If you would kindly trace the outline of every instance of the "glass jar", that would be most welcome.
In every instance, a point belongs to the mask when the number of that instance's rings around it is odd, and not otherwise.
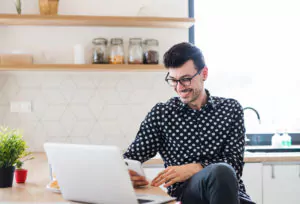
[[[142,39],[140,38],[132,38],[129,40],[128,57],[128,63],[131,64],[142,64],[143,62],[143,56]]]
[[[159,62],[159,53],[158,48],[159,44],[158,40],[152,39],[145,39],[143,45],[144,43],[144,47],[143,62],[145,64],[158,64]]]
[[[107,40],[104,38],[97,38],[93,39],[94,48],[93,49],[93,61],[92,59],[93,64],[104,64],[108,63],[107,54]]]
[[[124,64],[124,50],[123,39],[119,38],[112,38],[111,41],[110,52],[109,59],[109,63],[112,64]]]

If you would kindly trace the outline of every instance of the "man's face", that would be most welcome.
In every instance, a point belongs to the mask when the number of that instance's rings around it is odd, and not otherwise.
[[[190,60],[178,68],[170,68],[169,70],[169,74],[168,79],[174,79],[176,80],[183,79],[183,81],[187,81],[185,80],[188,79],[192,78],[189,85],[182,85],[182,84],[178,82],[174,89],[176,91],[180,98],[182,102],[187,104],[195,102],[199,97],[204,89],[203,86],[203,82],[206,77],[207,76],[203,76],[203,71],[207,72],[207,68],[205,68],[198,74],[194,64],[192,60]],[[197,74],[196,76],[193,75]]]

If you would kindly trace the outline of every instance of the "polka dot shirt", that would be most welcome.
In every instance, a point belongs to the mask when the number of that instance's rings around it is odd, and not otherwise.
[[[134,141],[129,147],[123,157],[144,162],[155,156],[158,152],[161,156],[164,162],[164,167],[194,163],[199,163],[204,167],[214,163],[225,162],[231,165],[234,169],[239,180],[240,196],[248,198],[244,185],[241,179],[243,166],[244,142],[245,134],[243,109],[239,102],[234,99],[229,99],[211,96],[207,89],[208,101],[200,110],[194,110],[184,103],[177,97],[172,98],[165,103],[158,103],[152,109],[141,124],[139,131]],[[176,196],[176,188],[183,183],[176,183],[168,188],[168,193],[172,196]]]

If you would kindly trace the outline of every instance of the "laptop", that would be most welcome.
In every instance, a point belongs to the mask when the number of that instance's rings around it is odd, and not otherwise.
[[[45,143],[44,148],[46,152],[49,164],[52,166],[57,178],[63,198],[66,200],[81,202],[107,204],[136,204],[140,203],[155,204],[166,203],[175,199],[171,197],[147,194],[136,194],[132,185],[128,171],[121,152],[119,148],[115,146],[87,145],[52,143]]]

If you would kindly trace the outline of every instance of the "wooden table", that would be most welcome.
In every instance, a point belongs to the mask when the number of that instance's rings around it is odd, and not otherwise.
[[[0,188],[0,203],[3,202],[70,202],[63,199],[61,194],[54,193],[46,189],[46,185],[48,184],[50,180],[49,173],[49,169],[47,159],[45,154],[41,153],[35,153],[35,159],[27,162],[24,166],[24,168],[28,169],[28,178],[25,184],[16,184],[14,180],[13,188]],[[146,193],[160,195],[168,195],[163,190],[158,187],[153,187],[149,186],[149,187],[141,189],[136,189],[136,193]],[[175,202],[169,202],[174,204]]]

